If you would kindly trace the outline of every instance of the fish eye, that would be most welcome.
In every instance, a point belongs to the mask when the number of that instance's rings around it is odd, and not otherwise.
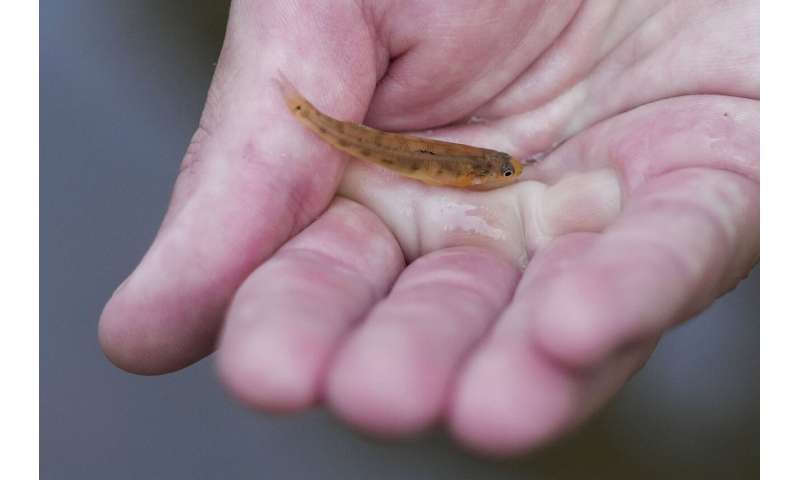
[[[504,169],[503,175],[506,177],[511,176],[513,173],[513,171],[506,169],[505,171]]]

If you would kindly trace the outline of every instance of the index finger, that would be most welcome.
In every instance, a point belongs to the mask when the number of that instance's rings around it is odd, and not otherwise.
[[[272,80],[280,69],[313,101],[341,118],[357,119],[364,115],[375,77],[375,57],[367,28],[352,22],[354,5],[333,9],[317,2],[301,7],[295,3],[252,2],[233,2],[226,39],[199,127],[184,158],[168,213],[153,244],[137,268],[112,296],[102,314],[98,335],[106,354],[117,366],[138,373],[163,373],[189,365],[211,352],[225,309],[240,282],[283,243],[317,216],[331,202],[345,159],[317,141],[289,115]],[[346,23],[354,25],[345,32],[333,27]]]

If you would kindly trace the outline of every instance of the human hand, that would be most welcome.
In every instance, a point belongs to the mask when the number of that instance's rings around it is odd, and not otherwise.
[[[219,347],[219,372],[231,392],[250,406],[269,411],[299,411],[322,400],[349,423],[365,431],[388,435],[409,435],[443,418],[462,442],[484,453],[508,454],[540,445],[585,419],[621,387],[648,357],[662,332],[698,312],[744,277],[758,258],[758,5],[752,2],[669,3],[561,2],[310,2],[306,5],[241,0],[233,3],[226,40],[198,130],[183,161],[169,210],[149,253],[108,302],[100,322],[100,340],[109,358],[122,369],[153,375],[185,367]],[[389,130],[416,130],[440,138],[542,159],[526,169],[524,182],[487,193],[428,187],[339,154],[303,128],[286,111],[272,80],[282,70],[317,107],[336,118],[358,121]]]

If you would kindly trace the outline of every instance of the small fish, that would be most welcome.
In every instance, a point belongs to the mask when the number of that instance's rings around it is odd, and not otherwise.
[[[335,148],[363,160],[372,162],[406,177],[412,178],[431,185],[478,189],[491,189],[507,185],[517,180],[523,168],[518,160],[507,153],[465,145],[382,131],[359,124],[337,120],[322,113],[296,90],[283,75],[279,74],[277,82],[289,111],[303,124]]]

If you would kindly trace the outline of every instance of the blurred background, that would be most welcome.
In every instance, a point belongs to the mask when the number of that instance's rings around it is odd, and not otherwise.
[[[141,378],[115,369],[104,357],[96,340],[96,323],[105,300],[143,255],[162,218],[179,163],[198,120],[224,34],[228,1],[190,0],[118,2],[41,0],[40,5],[40,210],[41,220],[40,457],[41,479],[192,479],[253,478],[512,479],[757,478],[759,458],[759,270],[700,317],[666,335],[648,364],[607,408],[583,428],[549,449],[515,461],[493,462],[470,457],[438,430],[410,443],[380,443],[351,432],[322,410],[297,416],[267,416],[245,411],[222,392],[209,359],[173,375]]]

